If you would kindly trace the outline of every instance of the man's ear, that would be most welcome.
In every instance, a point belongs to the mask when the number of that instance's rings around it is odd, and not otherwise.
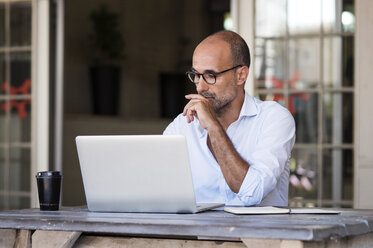
[[[238,68],[237,83],[237,85],[242,85],[246,82],[249,72],[249,68],[247,66],[243,66],[240,68]]]

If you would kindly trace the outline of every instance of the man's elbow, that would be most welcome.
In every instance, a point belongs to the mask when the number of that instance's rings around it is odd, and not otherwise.
[[[231,191],[235,193],[235,195],[236,193],[237,195],[240,190],[242,184],[242,180],[241,182],[237,182],[233,183],[230,187]]]

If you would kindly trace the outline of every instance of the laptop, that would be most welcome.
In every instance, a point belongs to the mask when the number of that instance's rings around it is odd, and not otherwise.
[[[186,138],[180,135],[102,135],[100,136],[76,136],[76,143],[88,209],[92,211],[105,212],[144,212],[167,213],[195,213],[222,206],[225,204],[213,203],[196,204],[187,147]]]

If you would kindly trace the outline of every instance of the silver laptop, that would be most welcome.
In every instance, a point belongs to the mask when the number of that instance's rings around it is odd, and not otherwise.
[[[191,172],[188,155],[186,139],[184,136],[142,135],[130,135],[106,136],[76,136],[76,142],[88,209],[92,211],[113,212],[156,212],[179,213],[194,213],[222,206],[225,204],[212,203],[196,204]]]

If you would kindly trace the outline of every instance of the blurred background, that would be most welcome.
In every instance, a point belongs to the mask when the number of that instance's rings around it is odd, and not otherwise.
[[[194,91],[194,86],[186,80],[185,72],[191,67],[193,49],[207,35],[223,29],[234,30],[244,37],[250,48],[253,60],[246,89],[249,93],[263,100],[274,100],[288,108],[296,120],[296,142],[291,161],[289,204],[295,206],[373,207],[373,203],[362,196],[369,193],[361,187],[359,173],[366,174],[359,170],[359,160],[356,156],[361,143],[366,144],[365,139],[356,139],[356,134],[367,138],[371,133],[369,127],[358,128],[366,110],[360,112],[356,98],[361,86],[356,82],[356,42],[358,14],[353,0],[179,0],[138,1],[128,0],[77,0],[0,0],[0,209],[13,209],[37,206],[35,175],[37,170],[63,170],[63,205],[85,205],[85,199],[74,139],[76,135],[91,134],[161,134],[169,122],[180,113],[185,103],[184,95]],[[361,8],[361,19],[373,8],[372,4],[364,0],[368,8]],[[373,53],[363,34],[360,39],[369,53]],[[368,25],[361,25],[362,34],[369,33]]]

